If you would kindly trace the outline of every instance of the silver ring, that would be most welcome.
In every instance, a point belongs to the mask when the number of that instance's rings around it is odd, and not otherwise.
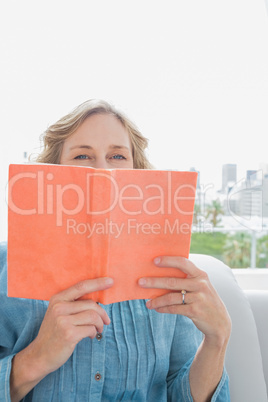
[[[185,301],[185,296],[187,292],[185,291],[187,290],[181,290],[182,299],[182,303],[183,305],[186,304]]]

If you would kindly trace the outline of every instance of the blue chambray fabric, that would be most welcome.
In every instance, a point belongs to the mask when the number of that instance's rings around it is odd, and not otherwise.
[[[189,382],[189,372],[193,358],[202,339],[202,335],[188,318],[169,314],[161,314],[147,309],[144,300],[135,300],[101,306],[107,311],[112,323],[105,327],[100,340],[87,338],[79,342],[73,354],[63,366],[43,379],[22,401],[40,402],[129,401],[159,402],[170,401],[192,401]],[[10,298],[6,297],[7,278],[6,243],[0,243],[0,402],[10,402],[9,382],[12,360],[13,356],[28,345],[37,335],[41,323],[45,315],[48,303],[44,301]],[[230,401],[228,374],[224,370],[221,380],[211,401],[224,402]],[[96,374],[100,374],[101,380],[95,380]]]

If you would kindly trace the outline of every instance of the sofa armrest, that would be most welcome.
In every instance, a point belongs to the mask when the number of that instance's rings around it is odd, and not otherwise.
[[[268,386],[268,290],[244,290],[245,293],[249,301],[251,306],[251,310],[253,311],[254,317],[256,323],[259,340],[261,350],[263,366],[266,383]]]
[[[215,288],[225,304],[232,320],[232,331],[227,350],[226,357],[226,366],[230,379],[230,385],[231,401],[248,402],[256,401],[261,402],[267,402],[267,391],[259,339],[256,324],[249,300],[244,292],[239,286],[235,278],[231,269],[220,261],[212,257],[205,255],[191,254],[189,258],[194,262],[196,266],[205,271],[208,275],[212,284]]]

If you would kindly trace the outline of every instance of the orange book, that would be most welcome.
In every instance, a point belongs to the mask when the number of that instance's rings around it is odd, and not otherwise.
[[[188,257],[189,253],[197,173],[191,172],[148,170],[131,170],[119,169],[111,170],[72,166],[43,164],[12,164],[9,168],[8,235],[8,296],[35,299],[49,300],[51,296],[82,280],[108,276],[114,278],[114,284],[112,288],[92,293],[85,297],[105,304],[134,299],[148,299],[167,293],[166,289],[142,289],[137,282],[139,278],[147,276],[164,277],[173,276],[186,277],[182,272],[174,268],[159,268],[152,262],[156,256],[167,255]]]

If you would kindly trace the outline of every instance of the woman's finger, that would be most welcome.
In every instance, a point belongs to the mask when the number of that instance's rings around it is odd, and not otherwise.
[[[157,297],[154,299],[149,300],[146,304],[146,306],[150,309],[156,309],[168,306],[180,306],[180,305],[184,306],[187,304],[191,304],[193,303],[195,298],[195,294],[187,291],[183,295],[181,291],[177,291],[179,292],[172,292],[162,296]]]
[[[195,290],[197,286],[196,282],[193,281],[193,279],[170,277],[143,277],[145,278],[140,278],[138,282],[141,287],[148,288],[164,289],[171,290],[176,290],[178,291],[184,289],[191,291]]]
[[[103,277],[105,278],[101,278],[86,280],[79,282],[65,290],[62,291],[52,297],[51,300],[56,301],[72,301],[76,300],[85,295],[96,291],[103,290],[110,288],[113,284],[113,278]]]
[[[194,277],[199,275],[202,271],[198,268],[197,268],[195,264],[188,259],[184,257],[176,256],[159,256],[154,259],[155,266],[156,265],[159,267],[168,267],[177,268],[179,269],[187,275],[191,277]]]
[[[78,300],[74,302],[65,302],[57,301],[49,308],[54,311],[53,312],[55,316],[65,316],[69,315],[71,316],[82,312],[95,311],[101,318],[106,325],[110,323],[110,320],[108,315],[106,311],[100,306],[95,302],[92,300]]]
[[[166,306],[160,307],[155,309],[155,311],[159,313],[172,314],[182,315],[187,317],[193,320],[194,322],[194,319],[192,311],[189,306],[181,305],[169,305],[171,306]]]
[[[64,316],[63,320],[65,320],[65,325],[80,326],[93,326],[95,327],[97,332],[102,332],[104,324],[102,319],[99,314],[95,311],[93,310],[88,310],[90,311],[85,311],[69,316]]]

